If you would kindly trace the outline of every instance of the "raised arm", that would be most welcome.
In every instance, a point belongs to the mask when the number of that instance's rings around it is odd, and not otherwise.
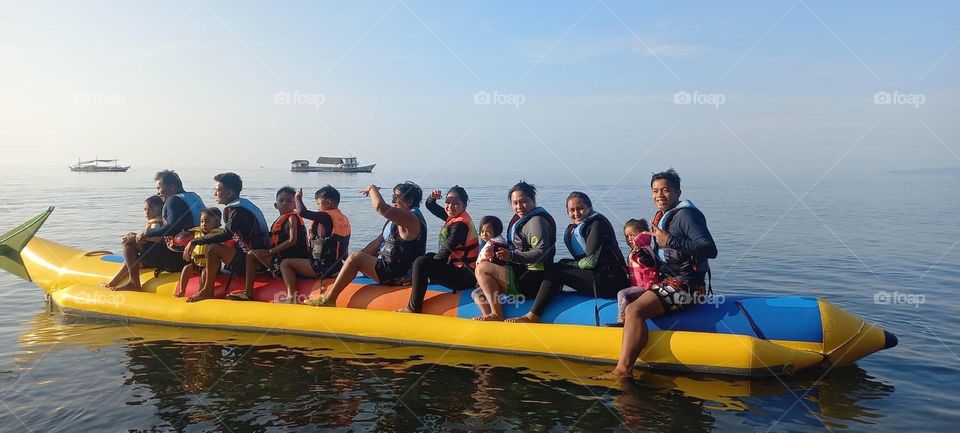
[[[375,185],[371,185],[360,192],[370,197],[373,209],[380,215],[390,221],[398,225],[401,238],[408,241],[416,239],[420,234],[420,222],[416,215],[411,211],[398,208],[390,205],[385,202],[379,191],[379,187]]]
[[[444,208],[436,203],[438,199],[442,196],[441,190],[434,190],[431,194],[425,201],[425,205],[428,210],[435,216],[440,219],[445,221],[448,216]]]

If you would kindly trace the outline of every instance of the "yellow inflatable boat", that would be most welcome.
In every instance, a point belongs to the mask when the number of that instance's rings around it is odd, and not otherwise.
[[[431,285],[422,315],[391,312],[406,303],[410,288],[381,286],[366,278],[357,278],[338,299],[338,308],[321,308],[268,302],[285,292],[281,282],[265,277],[258,279],[253,303],[214,299],[191,304],[173,296],[178,274],[161,274],[155,278],[153,269],[142,270],[143,292],[115,292],[98,287],[120,269],[123,259],[106,251],[86,252],[33,236],[51,213],[52,208],[0,237],[0,268],[37,284],[61,310],[68,314],[133,322],[339,338],[420,346],[433,346],[517,355],[534,355],[611,364],[617,362],[622,329],[598,325],[616,321],[616,301],[563,294],[543,314],[544,324],[521,324],[467,320],[479,313],[466,291],[456,292]],[[727,296],[682,312],[650,320],[650,340],[638,364],[657,369],[755,376],[782,375],[820,365],[844,365],[897,343],[896,337],[820,299],[804,297],[779,297]],[[222,275],[216,288],[218,296],[243,287],[241,278]],[[330,281],[298,280],[300,295],[308,296]],[[506,308],[507,317],[523,315],[529,307],[529,302]],[[195,279],[188,287],[188,293],[196,289]]]

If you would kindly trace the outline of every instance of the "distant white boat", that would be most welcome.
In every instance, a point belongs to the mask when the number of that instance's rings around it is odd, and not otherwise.
[[[95,160],[81,161],[79,159],[77,165],[69,166],[69,169],[74,172],[125,172],[132,166],[121,166],[118,159],[105,160],[103,159],[93,159]]]
[[[357,173],[371,173],[376,164],[366,165],[363,166],[359,165],[358,158],[354,157],[328,157],[320,156],[315,163],[320,165],[311,166],[308,160],[295,160],[291,162],[291,172],[334,172]]]

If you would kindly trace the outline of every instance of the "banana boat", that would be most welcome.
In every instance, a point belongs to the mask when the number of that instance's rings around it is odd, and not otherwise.
[[[617,362],[623,329],[601,325],[617,321],[616,301],[569,294],[558,295],[542,316],[542,324],[522,324],[468,320],[480,314],[467,291],[455,292],[438,285],[430,285],[421,315],[392,312],[406,304],[411,290],[408,286],[383,286],[360,276],[338,296],[336,309],[271,302],[287,294],[281,280],[259,275],[254,285],[254,301],[243,302],[214,299],[189,304],[173,295],[179,274],[154,274],[153,269],[142,269],[143,292],[115,292],[99,287],[121,269],[123,258],[106,251],[84,251],[34,236],[52,212],[51,208],[0,237],[0,268],[39,286],[64,313],[85,317],[154,324],[326,337],[394,344],[470,350],[515,355],[532,355],[608,364]],[[708,303],[647,321],[652,332],[637,365],[662,370],[726,374],[753,377],[783,375],[817,366],[850,364],[867,355],[897,345],[897,337],[821,299],[810,297],[718,296]],[[243,287],[243,277],[222,273],[215,287],[216,298]],[[331,280],[299,279],[299,296],[310,297]],[[512,317],[527,313],[531,300],[504,307],[505,316]],[[198,282],[196,277],[188,283],[187,294],[197,291]]]

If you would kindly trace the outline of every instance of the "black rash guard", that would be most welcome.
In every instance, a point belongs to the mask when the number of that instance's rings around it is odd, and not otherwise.
[[[227,208],[225,218],[224,231],[219,234],[210,235],[202,237],[193,241],[195,245],[204,245],[214,243],[221,243],[233,239],[235,234],[239,234],[240,238],[251,244],[251,248],[256,249],[264,249],[269,246],[261,245],[262,234],[260,231],[256,217],[249,210],[240,207]]]
[[[303,199],[297,201],[297,211],[302,218],[308,219],[319,224],[318,230],[314,231],[311,223],[309,234],[311,238],[318,237],[324,238],[333,232],[333,222],[331,217],[326,212],[314,211],[307,209],[302,200]]]
[[[448,262],[449,256],[456,247],[465,244],[468,236],[469,228],[465,223],[458,222],[448,227],[448,236],[445,242],[439,246],[438,251],[434,257],[444,263]],[[448,216],[445,210],[437,204],[435,200],[428,198],[425,203],[427,209],[436,217],[446,221]]]
[[[164,200],[162,211],[162,223],[145,232],[145,237],[152,238],[175,235],[182,231],[188,230],[193,227],[193,217],[188,205],[182,198],[172,196]]]

